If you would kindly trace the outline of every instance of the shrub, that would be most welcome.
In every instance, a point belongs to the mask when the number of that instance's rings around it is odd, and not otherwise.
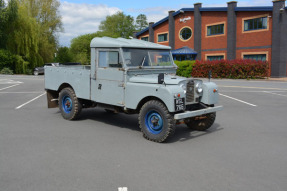
[[[177,74],[179,76],[187,77],[187,78],[191,77],[191,74],[195,61],[192,61],[188,60],[186,61],[174,61],[175,63],[178,67],[176,75]]]
[[[0,74],[13,75],[13,71],[10,69],[6,67],[4,68],[0,71]]]
[[[208,61],[196,61],[193,67],[191,74],[194,77],[200,77],[204,78],[208,77],[208,73],[211,69],[212,73],[212,77],[215,78],[227,78],[236,79],[263,78],[268,76],[268,64],[269,63],[261,61],[249,60],[235,59],[237,60],[230,60]]]

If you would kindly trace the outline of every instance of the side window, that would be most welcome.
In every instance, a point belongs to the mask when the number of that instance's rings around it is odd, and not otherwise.
[[[98,66],[102,68],[105,67],[122,67],[122,66],[119,62],[119,52],[117,51],[99,51],[99,62]]]

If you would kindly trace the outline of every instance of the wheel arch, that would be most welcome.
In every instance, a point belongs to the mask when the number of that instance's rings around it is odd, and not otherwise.
[[[163,104],[165,104],[163,105],[167,108],[166,104],[159,98],[154,96],[148,96],[144,98],[139,102],[139,105],[138,103],[136,110],[138,114],[140,110],[144,104],[151,100],[155,100],[159,101]]]
[[[68,83],[64,83],[60,85],[58,89],[58,93],[62,92],[60,91],[63,90],[64,88],[68,88],[68,87],[72,89],[74,92],[74,88]]]

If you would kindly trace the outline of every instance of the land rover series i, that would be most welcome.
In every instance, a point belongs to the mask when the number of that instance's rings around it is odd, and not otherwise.
[[[128,114],[138,114],[139,126],[145,138],[155,142],[163,142],[170,138],[174,132],[177,123],[185,123],[190,129],[204,131],[212,126],[216,117],[216,111],[222,110],[222,106],[215,106],[218,102],[218,88],[216,84],[212,82],[203,82],[202,80],[191,78],[187,78],[176,76],[177,67],[173,61],[170,47],[135,39],[111,38],[104,37],[100,38],[94,38],[91,42],[91,65],[87,66],[69,66],[45,67],[45,89],[47,92],[48,108],[59,107],[59,108],[64,119],[73,120],[79,117],[82,109],[97,106],[104,108],[108,111],[115,112],[122,112]]]

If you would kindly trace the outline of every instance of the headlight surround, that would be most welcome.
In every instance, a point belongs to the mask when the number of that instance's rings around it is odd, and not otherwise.
[[[202,94],[203,90],[202,82],[203,83],[201,80],[197,80],[196,82],[195,80],[195,87],[196,91],[198,94]]]
[[[181,81],[181,83],[180,81],[178,85],[184,90],[184,93],[186,93],[186,89],[187,85],[186,87],[186,81]]]

